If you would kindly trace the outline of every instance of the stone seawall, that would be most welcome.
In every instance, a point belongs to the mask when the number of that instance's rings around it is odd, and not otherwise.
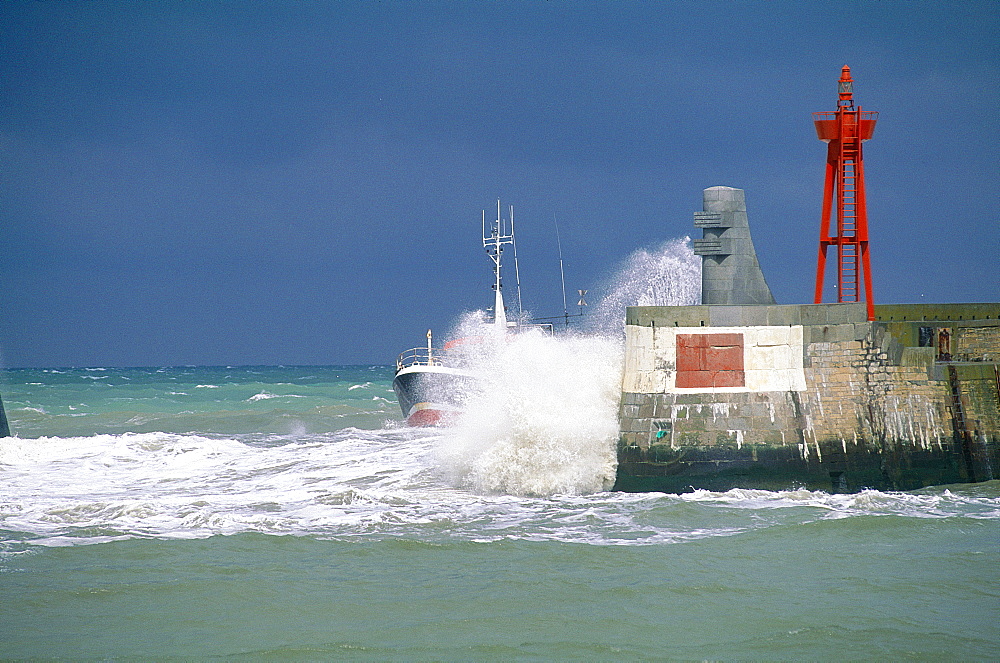
[[[912,489],[934,484],[989,480],[998,475],[1000,456],[1000,304],[876,306],[876,321],[867,322],[865,305],[630,307],[627,311],[625,367],[620,414],[618,489],[677,492],[697,488],[724,490],[735,487],[781,489],[799,486],[825,490]]]

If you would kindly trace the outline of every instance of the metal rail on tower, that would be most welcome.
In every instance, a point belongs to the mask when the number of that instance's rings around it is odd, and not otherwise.
[[[821,303],[825,270],[827,248],[834,245],[837,249],[837,302],[861,302],[861,287],[863,283],[868,319],[874,321],[874,306],[870,268],[868,229],[865,192],[862,143],[872,137],[879,113],[854,106],[852,80],[849,67],[845,65],[838,83],[838,106],[836,111],[813,113],[818,138],[828,144],[827,160],[818,254],[815,303]],[[831,209],[836,209],[836,234],[830,235]]]

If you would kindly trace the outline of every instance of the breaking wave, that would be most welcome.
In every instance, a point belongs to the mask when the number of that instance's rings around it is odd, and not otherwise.
[[[622,333],[626,305],[686,305],[700,302],[700,263],[687,237],[668,241],[655,250],[640,250],[631,254],[611,280],[608,294],[596,305],[583,334],[547,335],[539,331],[497,336],[491,325],[484,325],[482,312],[468,313],[457,326],[451,338],[473,338],[482,340],[462,346],[468,368],[479,376],[479,388],[466,395],[465,410],[442,440],[441,462],[451,470],[454,481],[473,490],[520,495],[582,494],[609,489],[614,483],[616,465],[617,413],[623,360]]]
[[[553,336],[537,330],[497,337],[490,326],[481,324],[481,313],[470,314],[460,326],[459,336],[481,338],[476,344],[464,346],[467,369],[479,376],[478,386],[466,395],[464,411],[441,438],[440,461],[450,472],[454,482],[477,491],[523,495],[584,494],[612,488],[616,469],[617,408],[621,381],[622,351],[619,340],[595,336]]]
[[[593,492],[585,495],[518,496],[471,491],[449,485],[439,466],[443,430],[398,428],[373,431],[346,429],[333,434],[276,437],[254,440],[157,433],[0,440],[0,540],[21,540],[45,546],[77,545],[132,538],[198,538],[246,532],[339,539],[403,538],[428,541],[544,540],[605,545],[654,545],[733,535],[761,529],[877,517],[888,519],[963,519],[969,523],[1000,520],[1000,481],[903,493],[871,491],[850,495],[833,495],[818,491],[731,490],[725,493],[702,491],[682,494]],[[592,463],[590,473],[563,472],[554,465],[572,453],[552,451],[542,467],[522,464],[515,447],[469,455],[473,477],[489,486],[501,482],[541,492],[562,486],[575,491],[598,484],[610,467],[602,453],[578,451]],[[517,477],[530,467],[550,479],[540,484]],[[557,430],[551,444],[569,445]],[[514,464],[512,468],[497,467],[501,461]]]

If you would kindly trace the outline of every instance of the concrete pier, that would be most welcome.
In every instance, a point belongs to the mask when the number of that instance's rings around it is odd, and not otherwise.
[[[908,490],[934,484],[981,481],[996,478],[1000,469],[1000,304],[876,305],[876,321],[868,322],[864,303],[785,306],[628,307],[626,317],[626,363],[622,389],[617,490],[680,492],[697,488],[724,490],[735,488],[787,489],[799,486],[830,491],[856,491],[867,487]]]

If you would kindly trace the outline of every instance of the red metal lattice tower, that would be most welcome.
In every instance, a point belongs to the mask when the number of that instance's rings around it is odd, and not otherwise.
[[[854,107],[852,80],[849,67],[844,65],[838,85],[839,99],[836,111],[813,113],[818,138],[828,144],[828,149],[815,290],[815,303],[821,303],[827,250],[831,246],[837,247],[837,302],[859,302],[861,295],[860,287],[863,282],[868,320],[875,320],[869,256],[868,226],[866,210],[862,143],[872,137],[879,113]],[[836,209],[836,234],[830,235],[831,209]]]

